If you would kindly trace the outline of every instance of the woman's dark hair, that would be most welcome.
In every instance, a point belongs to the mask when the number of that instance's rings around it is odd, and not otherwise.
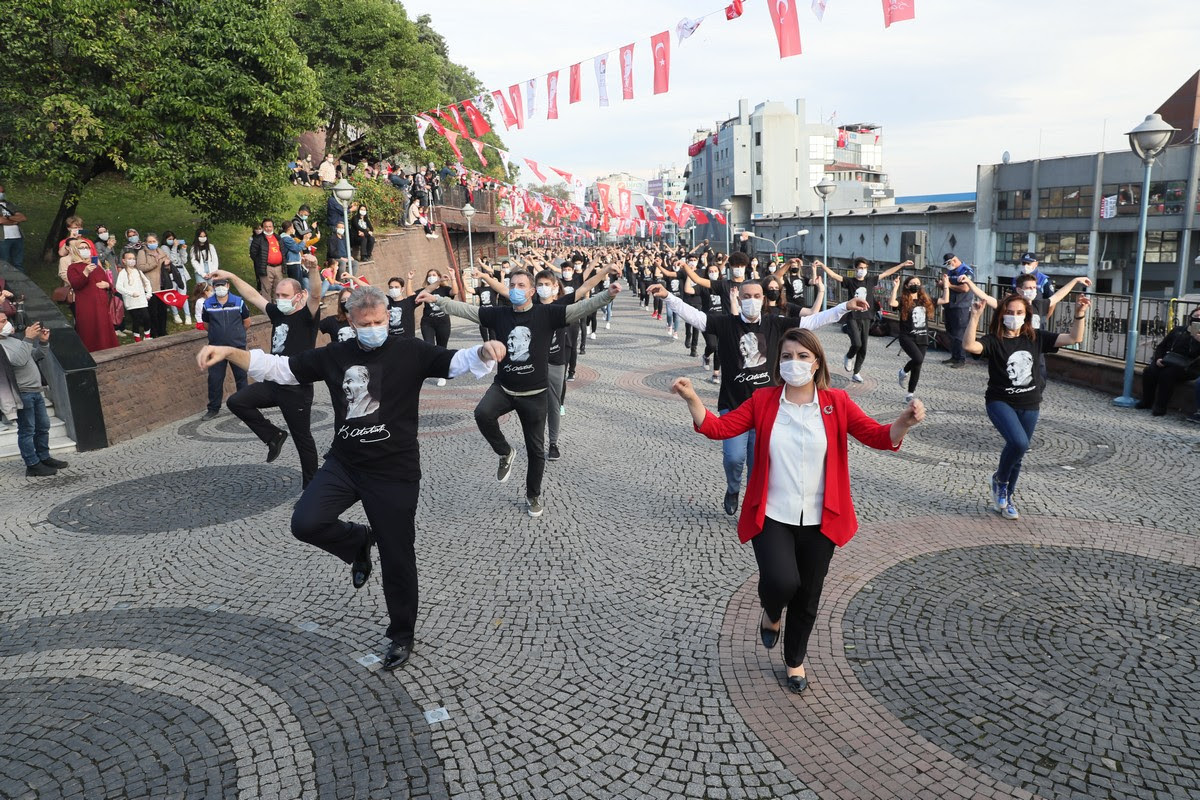
[[[398,283],[400,287],[405,287],[405,280],[398,276],[393,276],[388,279],[387,283],[389,286],[393,283]]]
[[[210,243],[207,229],[203,228],[197,228],[194,236],[192,242],[193,251],[201,250],[205,252],[209,251]],[[199,237],[203,234],[207,240],[202,243],[199,241]]]
[[[906,291],[910,280],[918,279],[916,275],[902,279],[901,286],[903,290],[900,300],[900,318],[905,319],[910,318],[913,306],[919,304],[925,308],[927,320],[932,320],[934,312],[933,302],[926,292],[922,284],[920,290],[915,296]]]
[[[1036,339],[1036,333],[1032,326],[1032,315],[1030,303],[1020,295],[1009,294],[1000,301],[995,311],[988,332],[997,337],[1001,337],[1003,333],[1002,318],[1009,305],[1014,302],[1021,304],[1025,312],[1025,320],[1019,334],[1028,338],[1032,341]]]
[[[177,238],[175,233],[170,230],[166,230],[162,235],[159,240],[165,242],[168,238],[173,239]]]
[[[818,337],[812,331],[799,328],[791,328],[784,332],[780,339],[778,352],[772,376],[773,382],[777,385],[781,382],[780,361],[785,343],[790,342],[797,344],[811,352],[818,362],[813,373],[813,381],[817,389],[822,390],[830,388],[830,375],[827,365],[824,350]]]

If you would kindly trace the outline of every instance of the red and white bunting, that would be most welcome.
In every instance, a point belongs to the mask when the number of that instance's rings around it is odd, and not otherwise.
[[[471,100],[466,100],[461,103],[463,109],[471,123],[477,137],[481,137],[490,132],[491,128],[485,117]]]
[[[885,26],[885,28],[896,22],[912,20],[915,19],[915,0],[882,0]]]
[[[531,78],[526,83],[525,87],[526,101],[527,103],[526,118],[531,120],[534,118],[536,105],[535,101],[536,95],[536,79]]]
[[[812,0],[812,11],[819,21],[823,21],[823,16],[825,12],[827,4],[827,0]]]
[[[469,136],[469,134],[456,105],[451,105],[447,108],[450,118],[456,129],[462,136]]]
[[[581,99],[581,65],[578,62],[570,67],[569,86],[569,104],[579,103]]]
[[[486,168],[488,166],[488,162],[484,154],[484,143],[473,139],[471,141],[473,147],[482,166]]]
[[[734,0],[731,4],[725,8],[725,15],[727,20],[732,20],[740,17],[743,12],[743,0]]]
[[[772,20],[779,46],[780,59],[801,54],[801,45],[797,9],[794,3],[799,0],[767,0],[767,4]]]
[[[537,162],[527,158],[523,159],[533,172],[543,184],[547,183],[548,179],[546,175],[542,173]]]
[[[632,100],[634,95],[633,54],[635,43],[631,43],[621,48],[619,53],[621,68],[621,76],[622,94],[624,100]]]
[[[520,84],[513,84],[509,89],[509,95],[514,113],[516,117],[516,124],[518,129],[523,129],[525,120],[524,107],[521,88]]]
[[[548,106],[547,119],[558,119],[558,109],[557,105],[558,99],[558,82],[559,71],[555,70],[547,75],[547,96]]]
[[[504,93],[500,89],[492,92],[495,99],[497,108],[500,109],[503,121],[507,130],[511,130],[514,127],[518,127],[518,121]]]
[[[653,80],[654,94],[661,94],[669,91],[670,75],[670,31],[664,31],[651,38],[651,47],[654,64]]]
[[[428,149],[425,140],[425,136],[426,132],[431,125],[433,121],[422,115],[415,115],[414,119],[416,123],[419,143],[422,149]]]
[[[594,69],[596,77],[599,102],[600,107],[607,107],[609,103],[607,87],[607,69],[608,53],[593,58]]]

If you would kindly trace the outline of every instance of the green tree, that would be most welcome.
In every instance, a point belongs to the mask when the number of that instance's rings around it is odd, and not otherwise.
[[[126,174],[137,185],[162,189],[188,201],[212,221],[245,221],[269,206],[286,179],[282,162],[295,151],[295,136],[316,124],[318,103],[315,80],[300,51],[288,35],[289,19],[281,0],[173,0],[151,3],[134,0],[24,0],[0,13],[0,75],[0,142],[0,172],[39,176],[65,188],[58,212],[47,236],[44,257],[48,258],[85,185],[96,176],[112,169]]]
[[[563,201],[571,200],[572,196],[565,183],[543,184],[535,184],[531,183],[528,187],[529,191],[535,192],[544,195]]]

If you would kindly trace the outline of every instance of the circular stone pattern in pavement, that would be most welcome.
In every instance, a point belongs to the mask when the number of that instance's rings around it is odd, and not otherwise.
[[[172,607],[88,612],[0,624],[0,729],[5,732],[0,754],[0,797],[167,797],[444,798],[449,796],[423,715],[393,675],[361,666],[346,643],[264,617]]]
[[[229,442],[233,440],[247,440],[258,441],[254,433],[238,418],[223,408],[221,416],[214,420],[206,421],[196,419],[183,423],[178,430],[179,435],[196,441],[213,442]],[[330,411],[317,405],[311,408],[310,429],[319,430],[322,425],[332,422],[333,417]],[[286,425],[278,409],[263,409],[267,418],[286,431]],[[315,392],[326,392],[323,384],[316,387]],[[323,402],[323,398],[318,398],[316,402]]]
[[[877,575],[852,598],[842,621],[845,656],[865,689],[911,729],[995,779],[1047,798],[1097,797],[1180,798],[1200,794],[1200,757],[1195,746],[1200,730],[1200,672],[1200,638],[1197,634],[1200,570],[1130,554],[1095,549],[996,545],[933,552],[897,564]]]
[[[73,498],[50,510],[47,520],[61,529],[82,533],[128,535],[141,535],[179,529],[180,525],[202,528],[252,516],[281,504],[299,493],[302,475],[294,469],[269,465],[234,464],[196,468],[191,470],[153,475],[112,485]]]

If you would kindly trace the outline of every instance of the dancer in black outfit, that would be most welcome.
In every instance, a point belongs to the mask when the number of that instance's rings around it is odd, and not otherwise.
[[[934,305],[918,277],[911,276],[903,280],[898,276],[894,278],[889,306],[898,311],[899,326],[898,343],[910,360],[899,370],[897,377],[900,387],[908,389],[904,402],[911,401],[915,393],[928,344],[929,333],[928,322],[933,318]],[[905,288],[903,296],[897,296],[902,282]],[[936,305],[943,305],[948,301],[940,297]]]

